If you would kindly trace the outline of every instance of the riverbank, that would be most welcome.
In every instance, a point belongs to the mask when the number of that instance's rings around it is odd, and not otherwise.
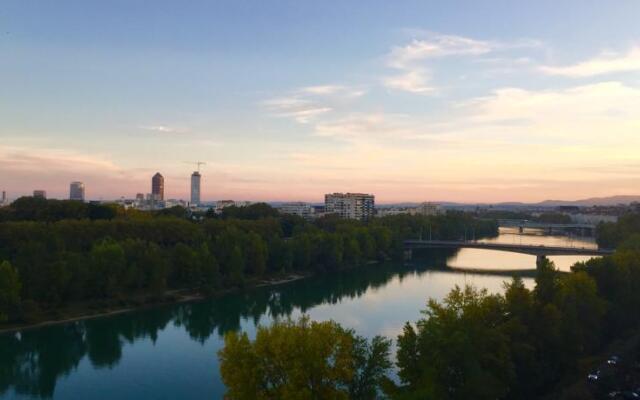
[[[43,311],[40,321],[14,324],[0,325],[0,335],[48,326],[117,315],[130,312],[169,305],[201,301],[226,295],[244,290],[280,285],[312,277],[312,273],[296,273],[273,276],[251,281],[241,288],[237,287],[223,290],[210,294],[187,289],[169,290],[159,297],[143,293],[120,299],[87,302],[73,304],[61,309]]]

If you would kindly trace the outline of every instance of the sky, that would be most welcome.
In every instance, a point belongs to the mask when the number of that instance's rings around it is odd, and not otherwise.
[[[50,197],[67,198],[70,181],[84,181],[88,199],[130,198],[151,191],[151,176],[159,171],[165,176],[165,198],[188,198],[190,174],[202,160],[202,200],[229,199],[259,201],[322,201],[325,192],[375,193],[377,203],[408,201],[446,201],[469,202],[533,201],[640,194],[640,1],[541,0],[528,2],[500,1],[301,1],[297,0],[169,1],[3,0],[0,4],[0,188],[13,198],[44,188]]]

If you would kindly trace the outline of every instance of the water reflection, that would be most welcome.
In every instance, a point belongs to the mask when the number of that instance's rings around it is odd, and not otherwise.
[[[395,337],[406,320],[416,320],[428,297],[442,298],[454,284],[471,283],[499,292],[506,277],[462,274],[447,270],[447,259],[454,256],[454,252],[429,252],[424,260],[417,260],[411,265],[379,264],[331,275],[320,276],[276,287],[262,288],[196,303],[175,305],[24,331],[19,334],[0,335],[0,398],[17,398],[220,398],[225,391],[219,377],[215,353],[222,346],[221,336],[229,330],[244,330],[252,336],[258,323],[268,323],[274,319],[306,313],[318,320],[333,319],[367,336],[379,334]]]
[[[508,270],[519,269],[534,269],[536,264],[536,257],[530,255],[479,249],[462,249],[448,261],[448,265],[455,268],[502,269]],[[500,228],[500,235],[494,238],[482,239],[483,242],[534,245],[555,246],[560,247],[597,248],[594,237],[581,236],[553,235],[547,235],[541,230],[526,230],[521,234],[517,228]],[[549,259],[555,263],[557,268],[563,271],[570,271],[570,267],[577,262],[589,260],[592,256],[553,256]]]

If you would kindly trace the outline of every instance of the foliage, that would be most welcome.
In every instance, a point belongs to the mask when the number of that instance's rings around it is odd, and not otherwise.
[[[497,228],[495,224],[460,213],[436,217],[405,216],[375,219],[366,223],[336,219],[311,222],[291,216],[281,216],[267,204],[259,204],[230,210],[220,218],[193,220],[183,208],[176,207],[156,212],[140,212],[78,202],[22,198],[12,204],[9,221],[0,222],[0,259],[9,261],[18,272],[22,283],[20,293],[23,303],[9,318],[20,320],[30,313],[30,320],[36,320],[39,314],[28,310],[54,311],[77,302],[119,300],[135,294],[162,296],[166,290],[188,288],[209,294],[232,287],[241,287],[268,274],[294,272],[330,272],[361,265],[367,262],[402,258],[402,240],[417,237],[428,229],[444,238],[458,237],[467,229],[477,229],[478,235],[494,234]]]
[[[397,364],[402,385],[388,390],[392,397],[403,399],[423,398],[446,399],[490,399],[503,398],[524,399],[537,398],[548,391],[562,379],[577,370],[579,360],[601,349],[605,321],[609,318],[605,300],[599,294],[598,278],[584,272],[560,275],[550,261],[546,260],[539,266],[535,290],[529,290],[518,277],[506,285],[504,295],[495,295],[472,287],[456,288],[441,302],[430,300],[424,313],[425,317],[414,325],[407,323],[398,339]]]
[[[390,365],[388,358],[390,342],[380,337],[374,338],[371,343],[334,322],[311,322],[306,316],[297,321],[276,322],[268,328],[259,327],[255,341],[251,342],[246,333],[228,333],[225,337],[225,347],[219,352],[221,376],[228,390],[227,399],[373,399],[377,397],[377,388]]]
[[[615,248],[635,234],[640,234],[640,213],[630,213],[619,217],[618,221],[614,223],[600,223],[597,228],[596,235],[596,239],[599,246],[605,248]]]
[[[0,322],[6,321],[20,302],[20,295],[21,283],[17,272],[13,266],[7,261],[0,262]]]

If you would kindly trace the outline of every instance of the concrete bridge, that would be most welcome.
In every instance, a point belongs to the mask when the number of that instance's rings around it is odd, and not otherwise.
[[[551,223],[537,222],[526,220],[499,219],[497,224],[501,227],[506,227],[519,228],[521,232],[525,229],[541,229],[550,232],[561,230],[572,230],[581,232],[584,234],[588,232],[590,234],[594,234],[597,226],[593,224],[583,223]]]
[[[567,247],[538,245],[516,244],[467,241],[426,240],[425,240],[405,240],[404,247],[410,258],[412,249],[456,249],[469,248],[512,252],[536,256],[537,258],[537,267],[547,256],[560,255],[574,255],[597,256],[603,256],[612,254],[614,250],[582,247]]]

